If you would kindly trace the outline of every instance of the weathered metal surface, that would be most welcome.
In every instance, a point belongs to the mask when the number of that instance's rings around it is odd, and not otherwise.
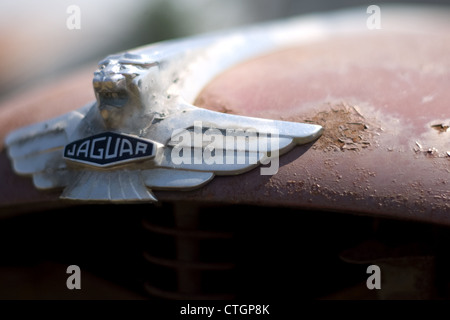
[[[450,77],[450,23],[432,10],[412,13],[396,12],[395,18],[383,15],[383,29],[332,37],[325,37],[315,42],[271,54],[242,64],[227,71],[210,83],[196,99],[197,106],[228,113],[265,118],[307,122],[317,122],[325,127],[324,134],[316,143],[298,147],[280,158],[280,168],[276,175],[263,177],[257,169],[240,176],[218,177],[202,189],[185,192],[158,191],[154,193],[161,201],[184,201],[243,203],[337,211],[401,218],[446,224],[450,224],[450,130],[444,130],[450,124],[450,115],[448,106]],[[8,178],[8,188],[2,183],[2,205],[34,203],[42,200],[40,193],[32,191],[22,194],[23,186],[32,183],[11,175],[7,163],[1,169]],[[57,193],[51,193],[48,198],[56,201]],[[78,95],[75,91],[67,95]]]
[[[351,211],[445,223],[450,221],[450,158],[447,153],[450,148],[450,134],[445,128],[450,122],[449,93],[450,77],[450,38],[447,33],[423,34],[380,32],[362,37],[355,36],[337,39],[330,39],[325,42],[284,51],[249,62],[227,72],[210,84],[197,99],[197,105],[262,117],[272,117],[278,114],[280,118],[293,121],[311,121],[324,126],[324,135],[311,146],[296,148],[297,155],[290,154],[281,159],[283,163],[278,174],[268,179],[259,179],[254,175],[233,188],[248,190],[244,200],[321,209]],[[242,201],[242,195],[238,198],[228,193],[231,198]],[[210,191],[214,198],[221,193]],[[233,85],[239,80],[239,86]]]

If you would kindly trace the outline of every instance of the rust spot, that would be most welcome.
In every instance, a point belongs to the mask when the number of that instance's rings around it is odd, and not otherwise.
[[[304,187],[304,181],[290,180],[289,179],[286,183],[285,188],[289,195],[290,194],[298,194],[303,191]]]
[[[426,127],[430,128],[420,136],[420,144],[417,140],[412,150],[417,154],[421,154],[426,157],[431,159],[442,158],[448,158],[448,150],[449,137],[450,119],[441,120],[435,120],[427,123]]]
[[[435,124],[431,125],[431,129],[432,128],[438,131],[439,134],[446,132],[450,127],[449,125],[445,125],[442,123],[438,124]]]
[[[325,151],[359,151],[370,147],[374,144],[373,139],[378,126],[373,123],[369,123],[368,119],[365,118],[357,106],[348,104],[343,101],[338,103],[329,103],[325,104],[326,110],[320,112],[313,116],[302,120],[305,122],[320,124],[324,127],[324,132],[321,138],[314,144],[313,148]]]

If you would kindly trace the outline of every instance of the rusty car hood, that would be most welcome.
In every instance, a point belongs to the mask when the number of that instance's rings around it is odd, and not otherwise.
[[[308,210],[321,210],[400,218],[450,225],[450,129],[450,55],[450,23],[445,14],[436,9],[405,11],[394,9],[383,16],[383,29],[358,33],[350,32],[341,36],[323,37],[314,42],[265,55],[240,64],[224,72],[205,87],[195,101],[196,106],[223,112],[256,117],[321,124],[325,132],[317,141],[294,149],[281,157],[278,173],[272,176],[261,176],[259,170],[253,170],[238,176],[216,177],[214,181],[199,189],[185,192],[154,191],[161,201],[193,201],[203,203],[245,204],[293,207]],[[94,98],[90,86],[93,71],[88,68],[80,71],[57,84],[32,91],[4,102],[0,108],[0,124],[2,139],[12,129],[78,108]],[[1,183],[0,205],[8,212],[20,208],[29,212],[39,205],[68,206],[74,203],[58,199],[60,191],[35,191],[31,179],[14,175],[4,149],[0,155]],[[368,18],[362,14],[362,24]]]

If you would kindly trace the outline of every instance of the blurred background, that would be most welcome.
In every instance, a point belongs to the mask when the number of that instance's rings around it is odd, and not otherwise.
[[[404,1],[379,2],[358,0],[341,0],[337,1],[315,0],[300,1],[296,0],[230,0],[226,1],[208,0],[131,0],[127,1],[111,0],[44,0],[40,1],[24,0],[1,0],[0,8],[0,102],[36,84],[50,83],[70,69],[88,65],[95,67],[96,62],[110,54],[153,42],[234,27],[296,15],[326,11],[355,6],[366,6],[373,4],[381,6],[385,3],[399,3]],[[79,8],[79,28],[69,29],[66,24],[74,12],[67,11],[72,4]],[[433,0],[433,4],[450,4],[450,0]],[[424,1],[411,1],[407,3],[419,3]]]

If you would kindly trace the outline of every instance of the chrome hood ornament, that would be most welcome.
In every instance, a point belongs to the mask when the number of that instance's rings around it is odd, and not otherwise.
[[[290,30],[292,35],[299,25],[292,23],[283,27],[275,24],[228,34],[212,35],[165,42],[136,49],[122,54],[112,55],[99,63],[99,69],[94,73],[93,86],[97,100],[79,109],[54,119],[16,130],[6,138],[8,153],[13,162],[14,169],[18,174],[32,175],[35,186],[41,189],[64,187],[61,198],[78,200],[127,202],[132,201],[156,201],[151,189],[177,189],[184,190],[199,187],[211,180],[216,175],[229,175],[243,173],[261,164],[272,164],[261,168],[261,174],[275,174],[278,168],[278,156],[296,145],[313,141],[321,135],[322,127],[318,125],[252,118],[216,112],[196,107],[190,104],[204,85],[216,75],[239,62],[257,55],[292,44],[292,39],[286,38],[286,31]]]

